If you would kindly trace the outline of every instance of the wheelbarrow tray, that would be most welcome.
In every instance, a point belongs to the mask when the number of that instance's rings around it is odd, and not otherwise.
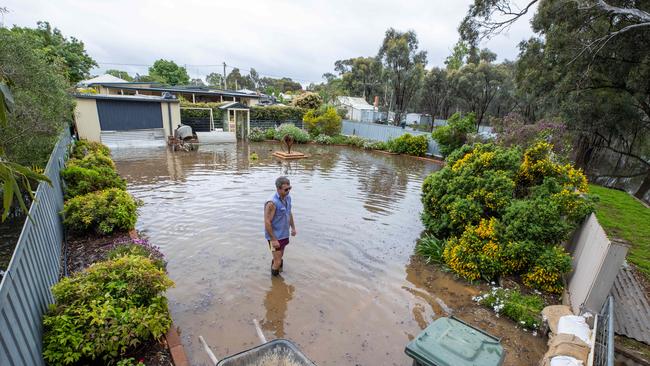
[[[261,345],[236,354],[228,357],[218,362],[217,366],[248,366],[259,365],[263,361],[265,357],[270,357],[277,356],[282,359],[291,361],[291,363],[280,363],[279,366],[315,366],[315,364],[310,360],[300,351],[298,347],[288,340],[282,339],[276,339]]]

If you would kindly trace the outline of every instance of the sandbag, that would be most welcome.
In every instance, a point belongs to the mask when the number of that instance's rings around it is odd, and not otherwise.
[[[586,323],[585,318],[581,316],[570,315],[566,315],[561,317],[558,323],[558,330],[557,334],[571,334],[576,336],[586,343],[586,344],[590,344],[591,332],[589,327]]]
[[[589,357],[590,349],[589,345],[584,342],[579,338],[574,335],[566,334],[558,334],[548,341],[549,348],[542,359],[539,365],[546,366],[550,366],[552,358],[559,356],[566,356],[571,357],[585,364],[586,365]]]
[[[542,311],[542,316],[543,320],[547,322],[549,328],[553,334],[557,334],[557,327],[559,320],[562,316],[569,315],[573,315],[573,314],[569,306],[563,305],[554,305],[545,307]]]
[[[566,356],[555,356],[557,357],[553,357],[550,361],[550,366],[582,366],[585,364],[584,363],[572,357]]]

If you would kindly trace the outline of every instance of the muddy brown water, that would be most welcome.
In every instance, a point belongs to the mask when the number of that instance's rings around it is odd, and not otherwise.
[[[219,358],[256,346],[258,341],[252,319],[259,319],[267,339],[284,338],[292,340],[318,365],[410,365],[411,361],[404,353],[404,346],[435,318],[452,314],[503,339],[507,365],[535,365],[545,350],[545,340],[515,327],[513,323],[475,305],[471,298],[488,287],[470,286],[451,275],[421,262],[412,255],[415,243],[422,231],[420,192],[423,178],[441,167],[431,162],[344,147],[301,145],[294,148],[309,155],[305,160],[284,162],[270,155],[279,145],[270,143],[203,145],[198,151],[173,153],[165,149],[117,150],[113,152],[119,171],[128,181],[128,189],[144,202],[137,225],[167,256],[169,273],[177,286],[168,292],[171,311],[193,365],[209,365],[209,360],[197,338],[203,336]],[[263,236],[263,203],[274,191],[274,178],[286,174],[292,181],[293,209],[298,233],[286,249],[283,278],[270,278],[271,256]],[[260,157],[256,160],[248,158],[253,151]]]

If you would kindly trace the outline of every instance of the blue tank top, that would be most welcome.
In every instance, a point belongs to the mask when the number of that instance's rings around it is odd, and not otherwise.
[[[275,236],[279,240],[289,238],[289,226],[291,210],[291,199],[290,195],[286,195],[284,203],[280,198],[278,193],[276,192],[272,197],[265,202],[265,207],[268,202],[272,202],[275,207],[275,212],[271,222],[271,226]],[[268,241],[271,239],[265,228],[265,237]]]

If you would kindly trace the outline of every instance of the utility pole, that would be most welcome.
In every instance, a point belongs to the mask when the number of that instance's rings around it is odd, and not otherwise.
[[[224,60],[223,65],[223,88],[224,90],[227,89],[226,86],[226,64]]]

